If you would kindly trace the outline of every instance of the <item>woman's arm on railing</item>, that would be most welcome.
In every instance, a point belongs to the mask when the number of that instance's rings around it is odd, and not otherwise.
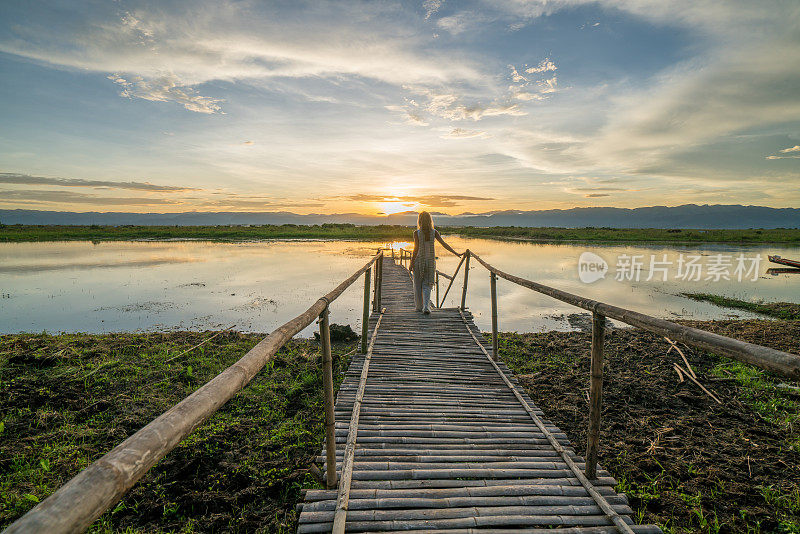
[[[437,240],[444,248],[453,254],[460,257],[465,253],[459,253],[454,250],[450,245],[445,242],[438,231],[435,231],[435,236]]]

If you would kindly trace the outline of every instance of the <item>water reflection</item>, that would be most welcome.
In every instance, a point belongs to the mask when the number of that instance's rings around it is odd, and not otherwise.
[[[281,241],[234,243],[172,241],[168,242],[80,242],[0,244],[0,332],[41,331],[75,331],[94,332],[185,329],[197,330],[225,328],[235,325],[237,330],[267,332],[304,310],[361,265],[384,243],[351,241]],[[680,296],[681,292],[708,292],[746,299],[799,301],[800,278],[787,273],[768,274],[767,253],[800,258],[799,249],[711,245],[695,248],[656,246],[600,246],[541,244],[447,237],[448,242],[459,251],[468,247],[502,270],[568,291],[660,317],[704,319],[754,316],[748,313],[728,310]],[[612,273],[591,285],[580,282],[577,270],[578,257],[586,250],[601,256],[612,268],[621,254],[666,257],[675,263],[680,254],[760,254],[764,257],[757,280],[706,281],[646,280],[647,270],[639,281],[616,281]],[[498,290],[501,329],[523,331],[581,328],[581,319],[571,315],[581,310],[499,279]],[[467,301],[481,329],[489,328],[488,273],[473,260]],[[356,284],[331,306],[332,322],[360,324],[362,284]],[[460,259],[442,251],[438,266],[443,272],[452,272]],[[461,299],[461,274],[444,304],[454,307]],[[411,242],[392,242],[394,250],[411,246]],[[313,325],[302,334],[311,336]]]

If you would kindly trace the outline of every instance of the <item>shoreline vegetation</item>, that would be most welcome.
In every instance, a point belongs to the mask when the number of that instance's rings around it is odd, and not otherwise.
[[[394,225],[361,226],[350,224],[237,226],[112,226],[0,225],[0,242],[63,241],[82,240],[91,241],[194,239],[198,240],[235,241],[279,239],[335,239],[380,240],[408,239],[410,227]],[[505,239],[547,243],[572,242],[601,243],[663,243],[686,244],[709,243],[762,244],[800,244],[800,229],[667,229],[627,228],[485,227],[442,227],[444,233],[466,237]]]
[[[720,307],[738,309],[743,310],[778,319],[793,320],[800,320],[800,304],[785,302],[779,302],[747,301],[735,298],[705,293],[681,293],[681,295],[696,301],[703,301],[708,302]]]
[[[671,364],[680,360],[664,339],[643,331],[611,329],[608,333],[600,462],[618,481],[617,490],[628,494],[637,522],[658,523],[666,533],[715,532],[800,532],[800,388],[757,368],[701,351],[683,350],[699,381],[724,402],[720,406],[689,380],[680,381]],[[131,334],[17,334],[0,336],[0,493],[0,529],[8,525],[94,460],[242,356],[263,336],[226,331]],[[242,391],[145,475],[121,502],[96,521],[89,532],[295,532],[301,488],[321,487],[312,474],[314,457],[321,451],[323,431],[322,366],[318,342],[296,338],[280,350],[272,362]],[[568,435],[580,454],[586,442],[590,334],[578,332],[548,332],[531,334],[501,333],[500,354],[547,416]],[[800,352],[800,320],[734,320],[685,323],[733,337],[796,353]],[[337,386],[357,345],[351,341],[334,344],[334,373]]]

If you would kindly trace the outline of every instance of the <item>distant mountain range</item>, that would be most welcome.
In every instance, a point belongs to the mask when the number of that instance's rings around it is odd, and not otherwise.
[[[512,210],[487,213],[464,213],[459,215],[433,214],[438,226],[471,226],[482,227],[505,226],[540,227],[682,228],[713,229],[767,228],[800,228],[800,209],[734,205],[700,205],[689,204],[674,207],[658,206],[629,209],[625,208],[601,207],[527,211]],[[308,225],[328,223],[349,223],[359,225],[415,225],[417,212],[406,212],[385,216],[371,216],[351,213],[339,214],[312,214],[304,215],[287,212],[195,212],[175,213],[71,212],[24,210],[0,210],[0,224],[56,225],[244,225],[289,224]]]

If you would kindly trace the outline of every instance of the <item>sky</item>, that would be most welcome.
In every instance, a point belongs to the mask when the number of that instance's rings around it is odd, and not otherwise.
[[[53,1],[0,2],[0,208],[75,211],[175,212],[192,211],[272,211],[379,214],[421,209],[448,214],[602,206],[629,207],[688,204],[736,204],[800,207],[800,3],[795,0],[626,0],[324,1]]]

